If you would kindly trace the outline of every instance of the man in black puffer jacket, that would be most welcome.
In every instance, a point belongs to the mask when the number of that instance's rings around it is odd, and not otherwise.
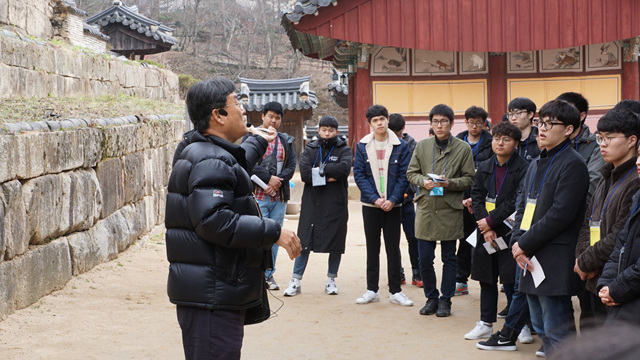
[[[253,136],[240,146],[232,144],[248,132],[243,119],[244,110],[237,100],[234,83],[221,77],[196,83],[188,92],[186,102],[188,111],[195,130],[185,134],[185,138],[177,147],[168,188],[165,223],[167,256],[170,263],[167,290],[171,302],[177,305],[177,313],[182,332],[185,355],[186,359],[240,359],[244,325],[261,322],[270,316],[263,272],[271,265],[270,248],[274,243],[285,248],[292,259],[298,256],[301,249],[299,240],[293,231],[281,228],[277,222],[262,217],[253,195],[253,184],[248,174],[266,150],[268,141],[275,137],[275,129]]]

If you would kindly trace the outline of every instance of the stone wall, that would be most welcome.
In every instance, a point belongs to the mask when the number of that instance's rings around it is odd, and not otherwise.
[[[51,19],[53,12],[54,0],[2,0],[0,3],[0,24],[5,24],[14,27],[22,33],[43,39],[50,39],[53,34]]]
[[[16,310],[31,305],[43,296],[63,287],[71,277],[82,273],[105,261],[115,258],[138,238],[164,222],[165,200],[173,153],[184,132],[184,118],[177,116],[154,116],[142,119],[133,116],[116,119],[101,120],[101,125],[93,126],[82,120],[34,123],[32,128],[41,130],[0,134],[0,191],[0,320]],[[6,129],[17,124],[2,124]]]
[[[153,67],[144,67],[137,63],[125,62],[115,59],[65,48],[29,39],[8,31],[0,30],[0,93],[0,98],[15,97],[68,97],[114,95],[122,94],[172,102],[179,102],[179,87],[177,75],[170,71]]]

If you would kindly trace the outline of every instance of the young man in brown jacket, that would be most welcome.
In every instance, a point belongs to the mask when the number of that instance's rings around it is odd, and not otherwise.
[[[606,163],[601,168],[602,177],[590,202],[576,247],[576,262],[574,270],[586,283],[587,292],[580,299],[581,311],[580,322],[581,330],[591,326],[603,325],[607,314],[607,307],[600,301],[596,285],[605,264],[614,248],[618,234],[622,229],[629,215],[633,195],[640,189],[640,179],[636,174],[636,162],[638,139],[640,135],[640,118],[633,112],[626,110],[619,111],[613,110],[602,116],[597,125],[596,139],[600,147],[601,153]]]

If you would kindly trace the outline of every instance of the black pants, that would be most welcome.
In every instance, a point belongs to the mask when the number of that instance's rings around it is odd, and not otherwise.
[[[406,238],[408,243],[408,249],[412,271],[412,276],[415,277],[420,278],[418,255],[418,250],[417,241],[415,235],[415,209],[413,203],[407,203],[402,205],[402,226]]]
[[[457,253],[457,261],[456,282],[463,283],[467,283],[469,277],[471,273],[471,268],[473,248],[465,239],[476,229],[476,221],[474,215],[470,214],[466,208],[463,209],[463,224],[464,238],[459,239],[459,245]]]
[[[492,283],[480,282],[481,290],[480,300],[481,320],[487,323],[495,323],[497,318],[498,295],[499,295],[497,283]],[[506,296],[509,300],[513,294],[514,284],[504,284]]]
[[[402,216],[401,207],[394,207],[391,211],[386,212],[379,208],[363,206],[362,211],[366,242],[367,258],[367,289],[376,292],[379,290],[379,277],[380,253],[381,241],[380,236],[382,231],[384,238],[384,242],[387,259],[387,269],[389,284],[389,292],[393,294],[401,291],[401,257],[399,245],[400,237],[400,228]]]
[[[177,306],[177,316],[182,332],[184,353],[187,360],[221,359],[240,359],[244,330],[245,311],[209,310],[183,306]]]
[[[580,330],[584,331],[591,328],[604,326],[608,311],[607,306],[602,303],[598,295],[591,292],[585,289],[583,292],[578,295],[581,310],[580,319]]]

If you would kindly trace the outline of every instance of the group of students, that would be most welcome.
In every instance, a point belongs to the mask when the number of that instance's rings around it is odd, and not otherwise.
[[[581,306],[580,326],[582,330],[618,319],[634,321],[640,317],[640,272],[635,268],[640,252],[633,249],[633,239],[638,237],[637,215],[640,199],[640,165],[636,168],[640,130],[640,102],[624,100],[600,119],[594,135],[585,123],[589,103],[580,93],[568,92],[540,107],[537,120],[535,102],[523,97],[512,100],[502,121],[489,130],[486,110],[473,106],[464,113],[467,130],[453,137],[454,111],[447,105],[437,105],[430,111],[431,137],[417,142],[404,132],[404,118],[399,114],[389,114],[385,106],[373,105],[365,114],[372,131],[357,143],[354,158],[348,145],[337,137],[338,120],[325,115],[319,122],[319,138],[307,144],[300,162],[300,174],[305,185],[298,233],[302,243],[302,255],[295,261],[293,277],[283,295],[292,296],[302,293],[300,283],[310,252],[330,252],[326,293],[338,294],[335,279],[345,244],[347,220],[347,181],[353,160],[353,177],[360,190],[366,249],[366,291],[355,303],[365,304],[379,301],[379,257],[382,233],[387,257],[389,302],[410,307],[414,303],[400,289],[405,280],[399,245],[402,224],[409,246],[413,284],[423,288],[426,301],[419,314],[450,317],[453,296],[468,293],[467,277],[480,282],[480,320],[464,339],[487,339],[476,344],[483,350],[516,350],[516,341],[531,343],[533,330],[544,343],[535,355],[550,355],[575,328],[571,297],[577,295]],[[443,276],[438,290],[434,266],[436,244],[440,244]],[[498,313],[499,282],[507,298],[507,307]],[[506,319],[502,329],[494,333],[493,326],[499,314]]]
[[[281,226],[290,192],[288,184],[297,164],[292,137],[277,131],[283,116],[282,105],[273,102],[264,106],[262,130],[246,126],[245,111],[235,92],[235,85],[227,79],[215,78],[196,83],[187,94],[186,104],[193,127],[176,148],[168,189],[165,218],[167,259],[170,263],[167,292],[176,307],[186,358],[240,358],[245,325],[262,322],[271,315],[266,288],[279,288],[273,277],[276,249],[281,246],[294,261],[293,277],[284,295],[298,295],[310,251],[330,253],[326,291],[330,296],[339,293],[335,280],[345,245],[347,221],[347,178],[352,170],[360,191],[367,252],[367,291],[355,301],[360,305],[379,301],[379,256],[382,232],[387,256],[389,302],[409,307],[414,304],[402,291],[403,275],[399,247],[401,223],[407,237],[412,268],[412,284],[422,286],[427,301],[420,311],[422,315],[450,316],[453,295],[468,293],[467,277],[480,281],[480,320],[464,338],[481,340],[476,347],[487,350],[516,350],[516,341],[531,325],[543,342],[539,355],[551,355],[573,330],[572,295],[580,297],[580,330],[625,321],[636,325],[640,319],[640,247],[634,243],[640,238],[640,157],[638,153],[640,101],[623,100],[598,121],[595,135],[585,125],[589,102],[578,93],[565,93],[541,107],[535,120],[537,107],[530,99],[517,98],[509,103],[505,121],[493,126],[491,133],[482,130],[488,116],[484,110],[472,106],[464,115],[468,130],[457,137],[450,135],[455,113],[447,105],[436,105],[429,114],[432,136],[417,143],[403,133],[403,117],[388,113],[384,106],[374,105],[365,113],[372,132],[357,143],[354,156],[347,144],[337,136],[338,120],[325,116],[319,123],[319,138],[307,144],[300,161],[301,178],[305,182],[298,234]],[[499,281],[503,284],[508,301],[504,326],[495,333]],[[441,283],[438,290],[434,267],[435,250],[439,242],[443,267]],[[557,352],[575,358],[569,345]],[[456,257],[456,242],[468,240],[470,248],[459,247]]]

